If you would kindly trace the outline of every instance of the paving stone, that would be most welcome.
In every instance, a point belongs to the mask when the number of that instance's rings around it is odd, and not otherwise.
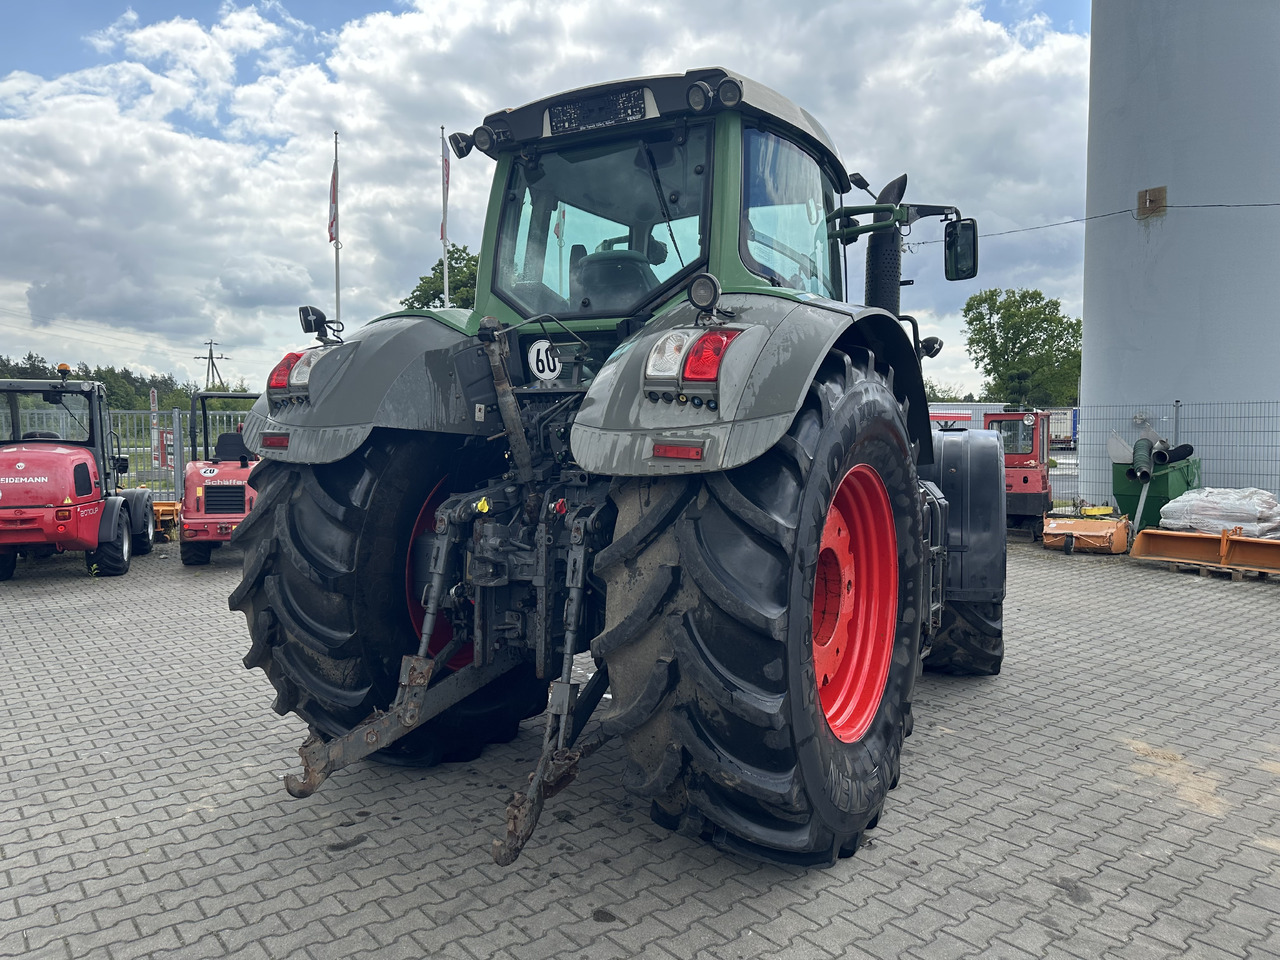
[[[917,685],[915,735],[905,744],[902,782],[860,855],[823,871],[760,865],[660,829],[621,787],[625,753],[613,743],[590,758],[571,787],[551,801],[523,858],[507,870],[491,864],[487,843],[501,832],[504,805],[532,768],[541,741],[542,720],[527,721],[514,742],[490,747],[478,760],[420,771],[363,763],[337,774],[306,802],[286,797],[279,777],[296,769],[303,723],[271,713],[272,692],[260,672],[238,667],[248,643],[243,618],[224,605],[239,578],[237,550],[219,550],[208,569],[183,568],[171,547],[137,559],[127,578],[89,580],[74,557],[24,565],[0,594],[0,623],[13,624],[0,683],[0,719],[13,734],[0,781],[0,956],[47,960],[362,958],[713,958],[1088,960],[1272,958],[1280,956],[1280,806],[1275,789],[1280,752],[1280,585],[1273,581],[1202,580],[1120,558],[1055,553],[1016,542],[1011,544],[1005,668],[997,678],[921,677]],[[1116,619],[1137,595],[1161,617]]]

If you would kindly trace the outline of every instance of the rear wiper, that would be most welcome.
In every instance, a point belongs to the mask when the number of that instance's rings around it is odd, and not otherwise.
[[[667,226],[670,239],[682,269],[685,265],[677,244],[671,224],[672,219],[665,195],[661,184],[656,161],[652,153],[650,145],[642,139],[641,144],[644,150],[649,166],[652,180],[664,220]]]

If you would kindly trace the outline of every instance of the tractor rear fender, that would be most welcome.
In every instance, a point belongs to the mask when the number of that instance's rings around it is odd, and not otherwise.
[[[920,480],[933,482],[940,488],[949,505],[946,542],[948,554],[945,599],[978,602],[1001,602],[1005,594],[1006,556],[1006,511],[1002,436],[995,430],[961,429],[936,429],[933,439],[936,463],[920,468]]]
[[[116,526],[121,510],[127,509],[127,502],[124,496],[116,495],[106,497],[103,502],[103,508],[100,518],[98,537],[98,544],[109,543],[114,537]],[[134,522],[131,516],[130,525]]]
[[[801,302],[770,295],[732,294],[721,297],[716,325],[696,326],[697,310],[686,302],[652,321],[613,352],[594,379],[576,417],[570,438],[575,459],[587,471],[608,475],[643,476],[715,472],[739,466],[761,456],[785,435],[821,364],[833,348],[867,347],[873,352],[878,366],[893,366],[895,396],[907,407],[910,438],[920,446],[920,462],[932,462],[931,434],[922,376],[911,341],[896,319],[882,310],[852,307],[815,297]],[[717,382],[713,385],[646,378],[646,362],[653,348],[674,329],[739,331],[723,353]],[[654,456],[655,444],[676,448],[677,456]]]
[[[262,457],[293,462],[324,463],[337,461],[359,448],[375,426],[468,435],[491,436],[503,430],[500,419],[492,410],[497,400],[490,367],[478,339],[467,336],[455,326],[429,313],[391,315],[365,325],[339,344],[311,348],[323,352],[311,366],[307,384],[263,392],[246,418],[243,432],[245,443]],[[287,445],[264,446],[263,435],[287,436]]]

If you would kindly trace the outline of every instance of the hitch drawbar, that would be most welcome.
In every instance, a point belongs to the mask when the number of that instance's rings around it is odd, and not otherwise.
[[[426,715],[426,698],[431,678],[438,667],[446,663],[462,647],[458,637],[431,660],[427,655],[445,580],[449,572],[451,551],[449,533],[457,533],[458,524],[445,517],[438,517],[430,564],[430,582],[426,591],[424,621],[417,655],[403,657],[396,698],[387,712],[377,711],[343,736],[326,742],[313,732],[299,749],[304,771],[301,778],[289,774],[285,781],[287,791],[296,798],[307,798],[334,772],[389,745],[419,725]]]
[[[398,692],[390,710],[378,713],[358,725],[343,737],[326,742],[313,732],[298,749],[305,770],[301,777],[291,774],[285,777],[286,790],[295,798],[308,798],[332,773],[383,748],[408,733],[421,722],[425,697],[434,669],[434,660],[416,656],[405,656],[402,661]]]

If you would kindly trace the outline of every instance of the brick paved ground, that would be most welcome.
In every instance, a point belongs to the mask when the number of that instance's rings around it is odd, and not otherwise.
[[[1057,554],[1020,544],[1011,549],[1005,673],[983,680],[925,677],[919,689],[916,730],[905,751],[903,780],[863,852],[831,869],[806,872],[747,863],[659,829],[621,789],[621,750],[611,747],[591,758],[578,782],[550,804],[536,837],[513,869],[496,868],[487,855],[510,791],[530,770],[540,739],[538,722],[476,762],[415,771],[366,764],[338,773],[309,801],[290,800],[279,781],[294,764],[303,726],[272,714],[270,685],[238,663],[247,645],[243,619],[226,610],[225,597],[238,580],[238,552],[221,550],[208,568],[183,568],[173,548],[159,547],[122,579],[89,579],[78,556],[20,565],[16,579],[0,586],[4,670],[0,675],[0,955],[30,958],[477,958],[756,957],[1239,958],[1280,957],[1280,584],[1200,578],[1116,558]]]

